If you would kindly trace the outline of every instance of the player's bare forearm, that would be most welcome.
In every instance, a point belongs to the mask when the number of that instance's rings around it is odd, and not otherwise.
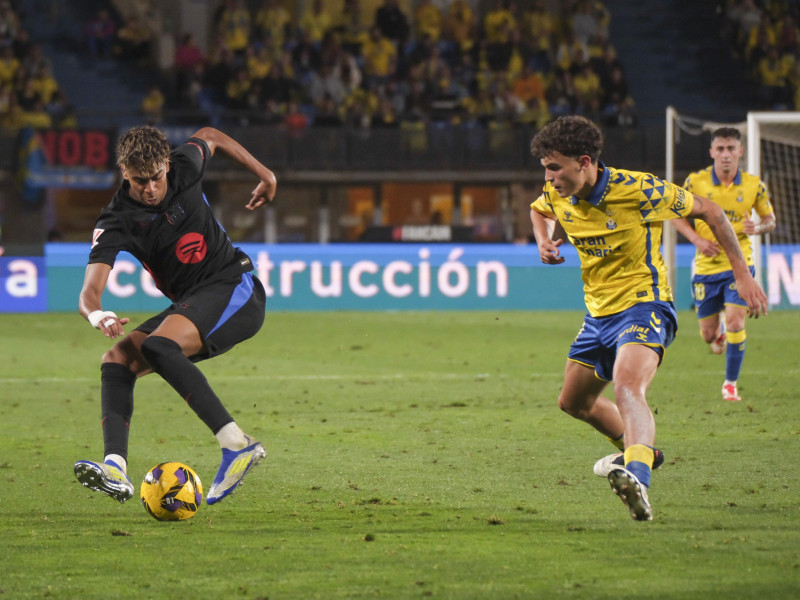
[[[275,196],[277,183],[275,174],[258,160],[243,146],[237,141],[223,132],[211,127],[204,127],[196,132],[193,136],[204,140],[208,146],[212,154],[219,150],[233,160],[246,168],[257,177],[260,181],[256,188],[252,191],[250,200],[245,207],[251,210],[273,200]]]
[[[691,243],[703,254],[710,257],[716,256],[720,252],[720,248],[718,244],[712,240],[707,239],[698,234],[692,225],[687,219],[674,219],[672,222],[676,230],[682,235]]]
[[[560,264],[565,261],[564,257],[560,256],[559,246],[562,244],[562,240],[552,240],[550,236],[550,232],[548,228],[548,221],[553,221],[553,219],[533,209],[532,208],[530,215],[541,261],[546,264]]]

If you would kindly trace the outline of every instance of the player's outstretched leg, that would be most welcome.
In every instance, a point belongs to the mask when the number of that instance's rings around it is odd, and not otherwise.
[[[598,460],[593,467],[593,471],[597,476],[607,478],[612,469],[618,466],[624,468],[624,455],[621,451],[606,456]],[[664,455],[662,451],[658,449],[653,449],[654,457],[652,470],[660,469],[664,461]]]
[[[647,489],[645,485],[641,483],[635,475],[623,467],[615,467],[608,475],[608,480],[614,493],[618,496],[629,510],[631,516],[634,520],[643,521],[650,521],[653,517],[652,509],[649,503]]]
[[[101,463],[84,460],[75,463],[74,468],[75,475],[82,485],[92,490],[106,494],[121,503],[125,502],[134,495],[134,487],[130,480],[118,465],[112,461]]]
[[[206,498],[207,504],[213,504],[219,502],[232,493],[252,467],[256,465],[260,459],[266,457],[266,452],[262,444],[249,436],[246,436],[248,446],[238,451],[222,448],[222,461]]]

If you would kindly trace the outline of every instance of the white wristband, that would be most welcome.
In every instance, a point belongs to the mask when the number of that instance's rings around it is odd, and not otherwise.
[[[116,318],[117,316],[114,312],[110,311],[94,310],[96,311],[91,312],[87,317],[91,325],[95,328],[100,328],[100,324],[106,319],[110,317]]]

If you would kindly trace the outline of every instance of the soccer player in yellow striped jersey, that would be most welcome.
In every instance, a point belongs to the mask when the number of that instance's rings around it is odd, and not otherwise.
[[[648,496],[652,468],[663,462],[663,455],[654,449],[655,425],[645,394],[677,329],[677,320],[660,247],[663,220],[692,216],[707,223],[730,260],[740,293],[754,317],[766,312],[767,298],[749,270],[734,231],[720,206],[652,175],[608,167],[598,160],[603,146],[602,132],[595,124],[581,116],[565,116],[545,125],[532,140],[531,149],[546,171],[543,193],[531,206],[531,218],[542,263],[559,264],[565,261],[559,250],[564,240],[551,238],[549,222],[557,220],[579,253],[588,313],[568,353],[562,389],[558,399],[559,407],[570,415],[584,421],[609,438],[623,452],[606,456],[595,464],[595,473],[607,477],[613,491],[621,498],[635,520],[652,520],[652,511]],[[603,389],[613,380],[616,403],[602,395]]]
[[[737,384],[744,357],[746,344],[745,319],[748,307],[737,292],[736,283],[729,258],[722,251],[713,233],[705,223],[696,221],[693,227],[685,218],[675,222],[676,227],[696,248],[693,278],[693,294],[702,336],[715,354],[726,354],[726,373],[722,388],[723,399],[727,401],[741,401]],[[732,127],[721,127],[712,133],[710,152],[713,164],[705,169],[690,174],[683,185],[686,189],[698,195],[706,197],[721,207],[735,230],[747,265],[754,271],[750,236],[770,232],[775,228],[776,220],[765,184],[757,177],[740,169],[738,164],[743,152],[740,130]],[[760,222],[756,223],[751,218],[752,210],[758,215]]]

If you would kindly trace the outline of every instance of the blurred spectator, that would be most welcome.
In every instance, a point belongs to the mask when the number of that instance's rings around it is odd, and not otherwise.
[[[361,85],[363,79],[361,70],[355,57],[348,52],[342,52],[333,67],[333,73],[341,82],[345,89],[348,95]]]
[[[316,107],[321,107],[323,102],[327,99],[332,99],[337,106],[343,103],[347,95],[347,91],[342,81],[334,70],[333,65],[327,64],[322,64],[320,68],[312,72],[308,89],[309,98]]]
[[[551,113],[555,117],[567,115],[575,113],[577,105],[576,93],[574,88],[570,71],[566,70],[558,70],[553,80],[548,87],[547,94],[547,98]]]
[[[116,49],[119,55],[123,59],[137,61],[144,63],[149,59],[150,53],[150,44],[152,37],[151,32],[135,17],[131,16],[126,21],[124,25],[117,31],[116,40]]]
[[[7,84],[13,86],[16,81],[20,70],[21,64],[19,60],[14,54],[13,49],[10,45],[3,47],[0,51],[0,84]]]
[[[513,14],[509,9],[509,3],[505,0],[492,0],[491,8],[487,12],[483,21],[484,34],[487,41],[490,46],[494,44],[506,44],[509,40],[509,35],[511,30],[517,27],[517,23]]]
[[[287,9],[280,4],[279,0],[263,0],[263,4],[256,14],[255,21],[255,25],[260,37],[269,37],[276,48],[281,48],[292,36],[292,31],[291,27],[292,21],[291,15]]]
[[[419,38],[426,36],[434,42],[438,42],[441,36],[442,30],[442,15],[438,7],[433,4],[432,0],[419,0],[414,12],[414,29],[415,35]]]
[[[31,76],[33,87],[37,94],[45,105],[50,102],[55,92],[59,90],[59,85],[52,73],[50,68],[46,63],[42,63],[35,72]]]
[[[308,128],[309,122],[307,115],[301,111],[297,102],[289,101],[284,119],[284,123],[289,133],[294,135],[298,135],[302,133]]]
[[[175,75],[175,84],[179,100],[188,100],[190,97],[190,85],[197,70],[198,65],[202,65],[205,61],[205,57],[202,51],[196,44],[192,33],[188,33],[183,35],[180,42],[175,51],[174,61]]]
[[[775,30],[773,27],[772,18],[768,13],[764,13],[758,25],[751,30],[747,38],[744,46],[745,50],[744,54],[746,62],[750,64],[753,69],[757,68],[758,63],[766,56],[769,48],[777,45],[777,39]]]
[[[759,94],[762,108],[769,110],[787,110],[791,101],[791,89],[789,85],[789,79],[792,72],[793,60],[787,55],[788,59],[781,56],[777,46],[769,46],[766,54],[758,63],[757,70],[760,86]]]
[[[320,45],[325,35],[332,26],[333,22],[332,14],[326,8],[322,0],[312,0],[311,5],[303,14],[300,20],[299,27],[301,31],[312,45]]]
[[[88,48],[91,56],[98,58],[110,58],[112,46],[114,42],[117,28],[116,24],[107,10],[101,8],[95,16],[86,23],[84,30]]]
[[[592,69],[590,63],[585,62],[575,74],[573,78],[573,84],[575,91],[579,113],[585,114],[592,112],[599,113],[603,91],[600,83],[600,79]]]
[[[275,59],[270,55],[268,47],[263,45],[255,46],[250,45],[247,50],[245,65],[249,78],[255,82],[261,82],[267,77]]]
[[[234,75],[228,82],[226,87],[225,102],[226,106],[233,110],[244,110],[248,108],[248,99],[252,85],[252,81],[249,76],[246,68],[240,67],[234,71]]]
[[[175,51],[174,62],[175,68],[180,72],[188,73],[193,71],[196,65],[205,61],[205,57],[202,51],[197,45],[193,33],[185,33],[182,37],[180,42]]]
[[[374,84],[384,85],[395,71],[397,60],[397,51],[394,45],[382,34],[382,30],[377,26],[372,26],[369,38],[362,48],[364,65],[363,70],[365,81],[368,87]]]
[[[241,0],[226,0],[218,13],[217,22],[217,29],[225,46],[237,57],[242,58],[250,41],[251,25],[251,17],[248,9]]]
[[[431,87],[431,121],[455,122],[462,106],[462,100],[467,94],[466,90],[455,81],[448,66],[444,63],[433,79]]]
[[[291,52],[293,71],[293,76],[297,82],[303,86],[307,86],[309,82],[311,72],[319,67],[322,61],[318,45],[312,43],[306,32],[300,30],[298,40],[294,45]]]
[[[728,7],[727,16],[734,24],[736,31],[736,36],[738,44],[742,47],[746,44],[752,30],[757,27],[761,19],[761,11],[756,4],[754,0],[733,0],[732,4]]]
[[[563,71],[569,71],[573,72],[581,67],[582,64],[588,60],[589,54],[588,47],[578,39],[574,32],[570,29],[558,45],[556,52],[556,64],[557,68]]]
[[[384,4],[376,9],[374,24],[379,28],[381,34],[387,39],[397,44],[402,44],[408,39],[410,32],[410,28],[408,18],[399,7],[398,0],[384,0]]]
[[[554,33],[554,26],[553,19],[550,13],[546,8],[544,0],[531,0],[528,7],[523,11],[522,24],[522,28],[523,34],[532,38],[536,38],[543,37],[549,39]]]
[[[452,43],[456,52],[463,54],[470,51],[474,43],[473,38],[475,34],[476,20],[473,12],[467,0],[453,0],[448,9],[443,25],[443,35],[446,40]]]
[[[337,32],[341,40],[341,44],[344,50],[355,56],[361,56],[362,47],[368,38],[368,26],[363,22],[361,6],[359,0],[345,0],[343,6],[342,11],[334,17],[333,29]]]
[[[610,20],[610,16],[604,4],[598,0],[578,0],[570,20],[572,29],[580,41],[587,45],[596,35],[601,34],[606,35],[608,31],[608,27]]]
[[[514,78],[512,90],[514,94],[523,104],[527,104],[531,99],[537,99],[545,103],[545,82],[541,74],[533,69],[530,65],[525,65],[522,71],[518,76]]]
[[[609,78],[604,81],[601,78],[601,86],[603,90],[603,103],[609,112],[615,113],[629,95],[629,88],[628,83],[621,65],[618,64],[613,67]]]
[[[552,117],[547,104],[546,100],[535,97],[531,97],[528,101],[524,103],[524,107],[519,117],[519,121],[523,124],[531,126],[537,129],[541,128],[550,121]]]
[[[150,125],[157,125],[161,123],[163,119],[163,112],[165,101],[165,97],[158,85],[153,85],[149,90],[141,102],[141,110],[144,121]]]

